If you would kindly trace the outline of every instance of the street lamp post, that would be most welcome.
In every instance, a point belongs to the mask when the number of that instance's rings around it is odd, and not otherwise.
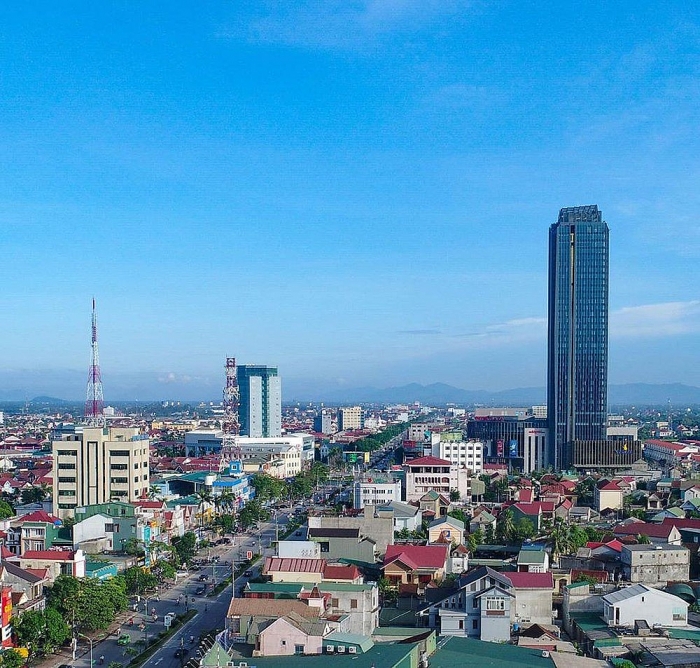
[[[77,636],[83,637],[89,642],[90,652],[90,667],[92,668],[94,667],[93,650],[93,643],[92,639],[85,635],[77,632]],[[73,660],[75,660],[75,654],[77,646],[77,638],[75,643],[74,641]]]

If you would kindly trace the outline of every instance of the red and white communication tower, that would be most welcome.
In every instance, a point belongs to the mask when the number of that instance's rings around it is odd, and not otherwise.
[[[240,448],[235,441],[240,432],[239,413],[240,394],[237,377],[236,359],[232,357],[227,357],[225,366],[226,374],[226,382],[223,393],[223,400],[224,416],[222,422],[223,437],[222,444],[222,463],[240,459]]]
[[[87,384],[87,394],[85,406],[85,421],[88,425],[95,426],[102,426],[104,422],[103,408],[104,408],[103,390],[99,360],[97,329],[96,304],[93,296],[92,305],[91,363],[90,365]]]

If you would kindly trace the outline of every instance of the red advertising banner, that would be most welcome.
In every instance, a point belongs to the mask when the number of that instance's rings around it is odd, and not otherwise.
[[[4,629],[10,626],[12,614],[12,591],[11,587],[2,587],[0,602],[2,609],[2,628]],[[12,647],[12,640],[10,636],[7,639],[2,641],[2,647]]]

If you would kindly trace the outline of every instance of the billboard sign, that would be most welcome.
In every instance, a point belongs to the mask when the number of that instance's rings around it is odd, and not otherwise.
[[[514,457],[518,457],[518,443],[517,439],[511,439],[509,442],[509,457],[514,458]]]
[[[503,457],[504,455],[504,441],[502,440],[498,440],[497,443],[497,457]]]

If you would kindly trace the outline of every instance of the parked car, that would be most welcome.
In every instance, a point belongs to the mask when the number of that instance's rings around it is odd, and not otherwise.
[[[118,638],[117,643],[118,645],[123,646],[130,644],[131,640],[130,635],[128,634],[123,634]]]
[[[207,589],[203,586],[201,586],[196,589],[195,594],[200,596],[205,594],[206,590]]]
[[[189,652],[189,649],[185,647],[181,647],[176,650],[175,655],[174,653],[175,658],[185,657]]]
[[[204,574],[199,575],[198,580],[201,582],[207,581],[209,577],[208,575],[203,573]]]
[[[250,577],[253,575],[253,571],[249,569],[250,570],[247,570],[242,574],[246,577]]]

